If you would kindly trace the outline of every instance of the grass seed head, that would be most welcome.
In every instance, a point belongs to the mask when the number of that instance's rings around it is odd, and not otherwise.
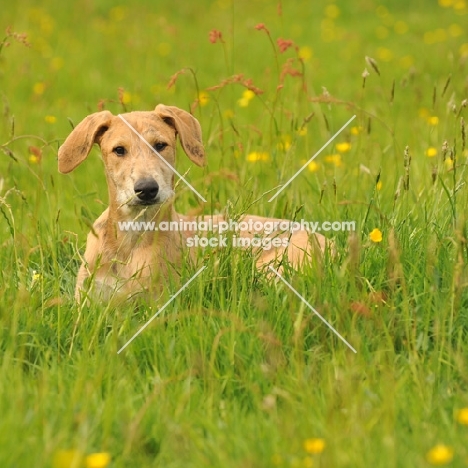
[[[380,76],[381,74],[377,64],[376,60],[368,56],[366,56],[365,59],[369,66]]]

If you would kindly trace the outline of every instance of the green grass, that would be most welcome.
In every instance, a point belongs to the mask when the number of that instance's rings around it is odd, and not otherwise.
[[[468,427],[457,421],[457,411],[468,406],[468,262],[466,162],[468,41],[465,29],[468,12],[466,1],[417,2],[361,0],[283,2],[280,15],[277,2],[262,0],[197,2],[139,0],[124,7],[107,0],[68,2],[19,0],[3,7],[0,28],[27,33],[30,48],[10,37],[0,53],[1,116],[0,121],[0,467],[49,467],[64,449],[83,454],[109,452],[112,467],[430,467],[426,454],[439,443],[454,451],[450,467],[468,466]],[[79,306],[73,300],[74,283],[89,226],[107,204],[107,189],[97,149],[72,175],[59,175],[56,166],[57,149],[75,123],[103,106],[113,112],[151,109],[160,102],[188,109],[201,121],[209,164],[205,169],[193,167],[179,150],[178,168],[209,201],[203,208],[192,193],[179,184],[176,206],[180,213],[202,208],[206,214],[228,207],[234,215],[245,211],[268,216],[314,220],[356,220],[357,233],[332,232],[338,255],[298,272],[286,270],[286,278],[358,351],[354,355],[283,283],[274,284],[254,269],[250,254],[226,249],[204,252],[205,272],[120,354],[116,353],[175,291],[165,291],[161,298],[117,306],[95,303]],[[315,171],[306,170],[271,204],[267,199],[354,114],[357,118],[335,141],[351,145],[337,160],[334,142],[316,160]],[[263,92],[240,107],[245,86],[224,81],[238,73]],[[304,442],[316,438],[326,441],[322,453],[308,454]],[[292,39],[304,61],[298,60],[294,46],[280,54],[276,39]],[[384,233],[382,243],[373,243],[368,234],[376,227]],[[210,44],[209,31],[220,30],[224,43]],[[74,462],[56,462],[60,468],[82,467],[78,454]],[[267,153],[267,161],[250,161],[253,152]],[[196,270],[186,267],[182,274],[187,281]],[[174,86],[168,89],[171,76],[182,70]],[[199,96],[209,97],[205,105],[196,104]],[[379,75],[365,56],[375,59]],[[263,22],[270,33],[254,27]]]

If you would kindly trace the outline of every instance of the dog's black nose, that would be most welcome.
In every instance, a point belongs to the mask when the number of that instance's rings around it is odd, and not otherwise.
[[[139,200],[146,202],[154,201],[157,195],[159,190],[159,186],[157,182],[152,178],[145,178],[137,181],[134,186],[134,190]]]

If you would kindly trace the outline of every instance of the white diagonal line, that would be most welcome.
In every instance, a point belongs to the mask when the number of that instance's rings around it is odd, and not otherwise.
[[[356,116],[355,114],[351,119],[349,119],[347,123],[330,138],[306,163],[286,182],[268,201],[269,203],[278,196],[286,187],[288,185],[304,170],[306,166],[316,158],[335,138],[353,121]]]
[[[153,316],[149,321],[138,330],[133,336],[116,354],[119,354],[139,335],[158,315],[178,296],[183,290],[187,288],[192,281],[207,267],[204,266],[198,270],[196,274],[169,299]]]
[[[320,314],[300,293],[289,283],[272,267],[270,265],[269,267],[298,297],[318,316],[322,321],[324,323],[347,345],[354,353],[358,353],[337,331],[332,325],[323,318]]]
[[[207,201],[188,181],[169,163],[159,154],[159,152],[154,149],[151,145],[121,114],[117,116],[120,117],[123,122],[145,143],[166,165],[199,197],[202,201],[207,202]]]

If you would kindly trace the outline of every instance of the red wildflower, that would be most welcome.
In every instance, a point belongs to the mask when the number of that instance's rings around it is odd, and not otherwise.
[[[287,50],[294,45],[294,41],[290,40],[280,38],[276,40],[280,51],[280,53],[284,53]]]
[[[222,38],[222,33],[218,30],[214,29],[209,32],[209,41],[214,44],[219,41],[222,42],[224,42]]]
[[[260,23],[255,26],[255,29],[260,31],[261,30],[267,31],[266,32],[268,35],[269,33],[269,31],[264,24],[265,23]]]

